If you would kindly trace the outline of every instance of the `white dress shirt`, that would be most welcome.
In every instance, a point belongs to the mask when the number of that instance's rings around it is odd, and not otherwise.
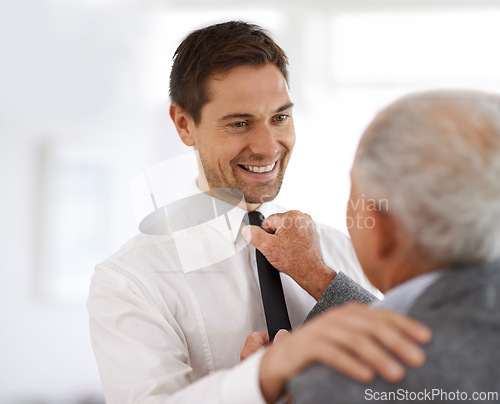
[[[254,248],[246,243],[239,231],[245,210],[235,208],[198,226],[171,230],[167,235],[139,234],[109,258],[97,266],[92,279],[88,305],[92,346],[97,360],[107,404],[148,403],[181,403],[254,404],[263,403],[258,380],[258,368],[262,352],[258,352],[240,364],[240,353],[249,334],[255,331],[267,331],[259,286]],[[368,290],[375,292],[361,270],[348,237],[332,228],[317,223],[324,259],[327,264],[338,272],[342,271]],[[281,276],[292,328],[300,326],[316,301],[287,275]],[[259,210],[266,216],[283,210],[272,204],[264,204]]]

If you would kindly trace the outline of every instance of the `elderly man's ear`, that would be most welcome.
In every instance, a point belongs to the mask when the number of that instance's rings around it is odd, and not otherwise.
[[[370,212],[374,220],[374,225],[372,229],[371,249],[371,258],[374,262],[369,263],[370,268],[363,268],[366,274],[367,269],[371,273],[367,274],[372,283],[384,293],[391,288],[408,278],[408,274],[412,271],[414,261],[417,253],[411,240],[406,233],[402,225],[398,222],[389,213],[378,211]]]
[[[370,213],[373,215],[374,230],[374,253],[377,258],[383,262],[393,259],[393,255],[397,250],[398,237],[397,236],[398,229],[394,220],[388,213],[381,211],[375,210]]]
[[[175,103],[171,103],[169,110],[169,114],[172,120],[183,143],[188,146],[194,146],[195,144],[193,133],[194,125],[195,127],[194,121],[190,114],[185,111],[182,107]]]

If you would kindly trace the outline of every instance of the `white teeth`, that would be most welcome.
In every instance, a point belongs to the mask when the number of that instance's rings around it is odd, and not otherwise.
[[[249,171],[256,173],[261,173],[270,172],[274,168],[276,163],[274,163],[272,164],[264,167],[252,166],[244,165],[244,168],[248,170]]]

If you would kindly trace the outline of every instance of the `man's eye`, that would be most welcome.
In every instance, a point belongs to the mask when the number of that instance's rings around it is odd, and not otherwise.
[[[232,124],[233,127],[238,128],[244,127],[246,124],[246,122],[244,121],[238,121],[240,122],[236,122]]]
[[[282,114],[275,116],[275,121],[281,122],[286,120],[288,117],[288,115],[286,114]]]

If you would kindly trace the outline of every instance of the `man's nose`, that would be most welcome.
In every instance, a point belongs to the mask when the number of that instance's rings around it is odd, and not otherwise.
[[[249,147],[250,151],[254,154],[260,155],[268,157],[273,157],[277,155],[280,149],[279,143],[276,135],[270,126],[266,124],[267,125],[262,125],[255,129],[254,133],[251,134],[250,142]]]

